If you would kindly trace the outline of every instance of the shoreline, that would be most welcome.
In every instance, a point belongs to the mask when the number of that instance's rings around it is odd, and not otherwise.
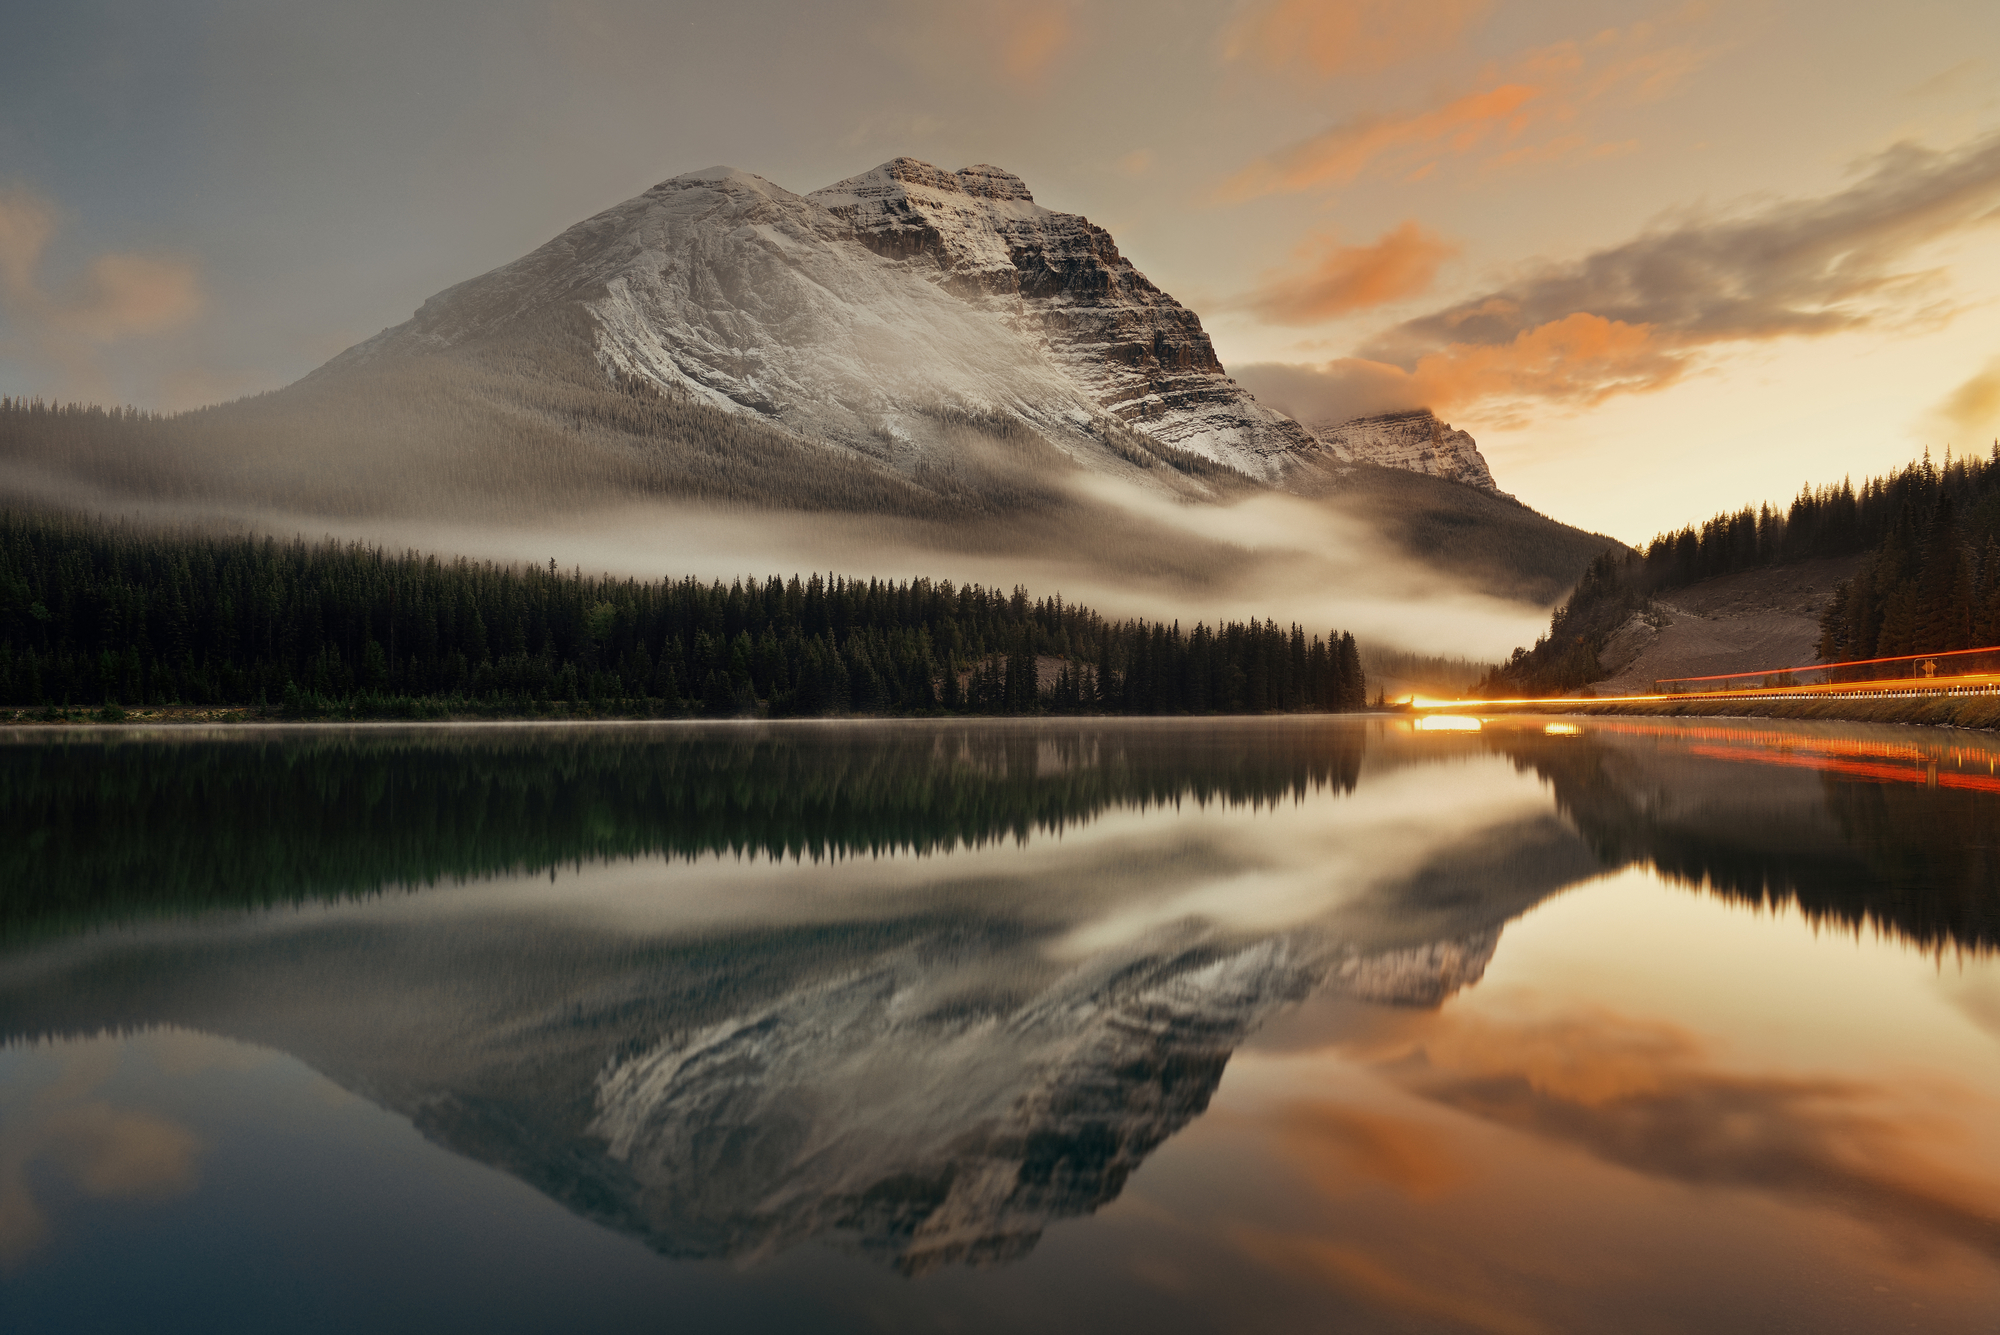
[[[80,729],[146,727],[388,724],[407,726],[427,725],[674,722],[699,723],[992,721],[1053,719],[1192,720],[1362,717],[1415,719],[1431,712],[1400,705],[1330,714],[1323,713],[1219,715],[1037,714],[841,715],[775,719],[760,715],[719,718],[634,708],[565,703],[535,711],[453,711],[297,716],[271,705],[157,706],[108,714],[101,709],[0,709],[0,728]],[[1616,704],[1567,699],[1452,710],[1473,715],[1701,718],[1714,717],[1923,726],[2000,731],[2000,695],[1868,701],[1732,701]]]
[[[311,716],[288,714],[279,706],[159,706],[107,714],[100,709],[0,708],[0,730],[39,728],[51,730],[189,726],[288,727],[327,726],[463,726],[480,724],[647,723],[702,725],[824,723],[992,723],[1073,720],[1186,723],[1207,721],[1408,717],[1407,710],[1373,708],[1348,711],[1275,711],[1258,714],[1131,714],[1111,712],[1011,714],[852,714],[772,716],[760,713],[710,717],[702,714],[570,705],[536,711],[468,711],[343,713],[329,712]]]

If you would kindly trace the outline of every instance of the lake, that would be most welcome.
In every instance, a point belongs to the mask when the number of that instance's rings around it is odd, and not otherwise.
[[[1442,720],[1358,717],[1167,720],[48,730],[0,731],[0,1327],[9,1331],[581,1329],[626,1326],[758,1331],[1995,1331],[2000,1296],[2000,738],[1917,728],[1624,718]]]

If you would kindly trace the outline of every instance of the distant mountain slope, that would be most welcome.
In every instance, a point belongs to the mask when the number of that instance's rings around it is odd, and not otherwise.
[[[1679,588],[1655,600],[1645,613],[1635,613],[1608,637],[1598,653],[1599,667],[1608,677],[1593,687],[1600,696],[1651,693],[1660,679],[1770,670],[1815,663],[1820,633],[1819,618],[1838,587],[1863,565],[1863,558],[1849,555],[1741,571]]]
[[[1336,511],[1374,526],[1396,549],[1485,591],[1546,607],[1562,596],[1596,556],[1627,550],[1617,539],[1557,522],[1509,496],[1466,483],[1436,478],[1395,467],[1356,461],[1311,494]]]
[[[1364,462],[1464,483],[1503,496],[1472,435],[1440,421],[1429,409],[1421,409],[1338,421],[1313,422],[1309,430],[1341,462]]]

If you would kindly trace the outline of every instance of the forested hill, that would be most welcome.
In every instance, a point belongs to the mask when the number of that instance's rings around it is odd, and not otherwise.
[[[1967,647],[2000,640],[2000,443],[1987,455],[1933,462],[1929,456],[1885,477],[1802,490],[1787,510],[1744,508],[1654,539],[1643,552],[1620,557],[1614,550],[1597,559],[1551,620],[1551,631],[1480,684],[1482,695],[1557,694],[1600,679],[1597,652],[1612,633],[1657,594],[1726,574],[1818,558],[1876,554],[1855,579],[1841,587],[1823,615],[1820,660],[1828,662]]]
[[[1091,712],[1147,714],[1354,710],[1365,702],[1365,683],[1353,635],[1252,621],[1209,628],[1110,620],[1064,600],[921,579],[901,583],[843,578],[634,581],[385,551],[352,544],[152,532],[71,517],[0,511],[0,705],[17,707],[282,703],[294,714],[379,713],[413,701],[530,712],[552,701],[611,703],[653,714],[769,715]]]

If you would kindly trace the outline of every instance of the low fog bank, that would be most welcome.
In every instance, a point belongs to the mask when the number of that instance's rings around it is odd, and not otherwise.
[[[824,572],[901,579],[921,576],[1060,595],[1108,615],[1188,624],[1254,618],[1350,631],[1366,643],[1425,654],[1497,659],[1539,634],[1550,610],[1610,540],[1576,531],[1487,492],[1390,468],[1300,465],[1281,494],[1235,471],[1108,421],[1058,443],[1018,416],[939,405],[851,446],[798,434],[764,418],[604,375],[589,324],[573,312],[444,352],[341,359],[282,391],[173,417],[95,408],[0,404],[0,497],[65,510],[313,539],[329,536],[389,547],[643,578]]]
[[[237,503],[147,500],[67,478],[29,464],[0,462],[0,502],[63,510],[152,527],[177,526],[315,540],[324,537],[437,554],[645,579],[691,575],[705,580],[817,572],[901,580],[922,577],[1027,589],[1037,597],[1057,594],[1109,616],[1191,624],[1253,618],[1351,631],[1368,646],[1452,657],[1501,658],[1547,626],[1548,605],[1477,589],[1401,552],[1372,525],[1331,501],[1260,492],[1231,504],[1189,504],[1105,477],[1072,477],[1071,504],[1050,511],[945,523],[900,517],[765,510],[658,500],[630,500],[551,516],[538,522],[318,514]]]

